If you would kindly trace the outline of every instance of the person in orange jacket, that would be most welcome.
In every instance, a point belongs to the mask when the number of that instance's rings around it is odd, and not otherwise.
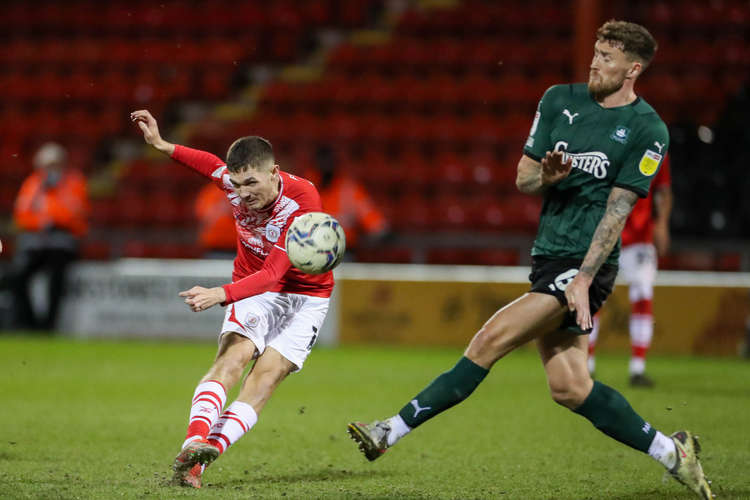
[[[337,219],[341,224],[345,232],[347,253],[355,251],[364,240],[371,242],[382,241],[390,234],[387,221],[363,185],[343,169],[339,169],[335,153],[328,145],[322,145],[317,148],[315,155],[315,169],[311,172],[307,172],[307,178],[316,184],[321,197],[323,210]]]
[[[69,265],[78,255],[78,242],[87,232],[88,201],[86,180],[80,171],[67,167],[67,151],[57,143],[49,142],[41,146],[34,157],[34,171],[23,182],[14,205],[14,222],[19,231],[16,241],[16,248],[9,275],[10,286],[13,292],[18,327],[50,330],[54,329],[61,299],[64,293],[64,283]],[[33,277],[40,271],[49,271],[47,311],[42,315],[36,314],[30,298],[29,285]]]
[[[194,207],[195,212],[200,224],[198,239],[201,248],[206,258],[234,258],[237,251],[237,238],[233,213],[225,193],[219,189],[211,182],[203,187],[198,194]]]

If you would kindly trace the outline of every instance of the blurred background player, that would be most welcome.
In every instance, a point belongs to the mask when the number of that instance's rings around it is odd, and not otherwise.
[[[186,486],[201,488],[203,469],[254,426],[260,413],[276,388],[290,373],[299,371],[315,343],[326,314],[334,283],[331,271],[317,275],[309,275],[292,268],[285,249],[285,237],[288,226],[300,214],[322,210],[319,196],[313,184],[306,180],[281,171],[275,162],[271,144],[263,138],[252,136],[237,139],[229,148],[226,162],[209,153],[169,143],[161,138],[156,120],[147,110],[131,112],[131,119],[138,124],[146,142],[164,154],[209,178],[228,198],[236,221],[237,251],[231,284],[212,288],[196,286],[179,294],[194,312],[203,311],[218,304],[227,305],[216,360],[196,388],[192,401],[187,432],[180,452],[175,459],[173,483]],[[237,399],[225,409],[227,394],[240,379],[245,369],[255,359],[240,389]]]
[[[628,284],[630,308],[629,331],[631,346],[631,358],[629,364],[629,382],[631,386],[648,387],[653,386],[653,380],[645,373],[646,356],[651,344],[654,326],[653,313],[653,287],[658,265],[658,256],[664,256],[668,252],[670,239],[669,230],[669,222],[672,206],[671,178],[668,157],[666,157],[653,182],[648,196],[637,202],[627,221],[622,233],[622,246],[619,261],[621,275]],[[595,345],[598,337],[600,325],[600,313],[594,318],[594,327],[589,339],[589,352],[588,365],[591,375],[595,373]]]
[[[198,240],[199,246],[205,258],[220,259],[234,258],[236,254],[236,244],[237,238],[234,219],[231,206],[225,193],[214,184],[210,182],[199,191],[194,206],[195,214],[199,222],[199,229]]]
[[[349,261],[359,247],[369,244],[374,244],[387,238],[388,232],[388,225],[384,216],[371,197],[364,185],[344,169],[340,168],[335,151],[329,145],[321,145],[316,149],[314,168],[305,174],[316,186],[319,191],[324,211],[330,214],[340,222],[345,232],[347,252]]]
[[[6,280],[6,286],[11,288],[17,325],[21,328],[51,330],[55,328],[60,302],[64,293],[64,285],[69,264],[78,257],[80,238],[86,234],[88,227],[88,209],[87,182],[80,171],[69,166],[67,151],[58,143],[48,142],[41,146],[34,156],[34,171],[23,182],[14,205],[14,222],[19,232],[16,239],[15,252]],[[48,279],[45,291],[46,312],[36,311],[31,297],[30,286],[34,277],[41,272],[45,273]]]

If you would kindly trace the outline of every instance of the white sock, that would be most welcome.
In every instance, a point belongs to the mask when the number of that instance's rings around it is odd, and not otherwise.
[[[590,355],[588,358],[588,368],[589,374],[593,374],[595,371],[596,363],[595,356]]]
[[[257,414],[252,406],[246,403],[239,401],[234,401],[222,414],[217,421],[212,427],[208,436],[209,442],[218,447],[221,453],[225,451],[234,443],[254,426],[258,419]]]
[[[629,323],[631,346],[631,359],[629,365],[629,371],[630,375],[639,375],[645,373],[646,359],[646,353],[650,347],[653,335],[653,327],[654,329],[653,316],[650,314],[632,314],[630,318],[630,325]]]
[[[648,450],[648,454],[664,466],[669,470],[675,466],[677,462],[676,447],[672,439],[657,431],[655,436]]]
[[[645,371],[645,359],[641,357],[631,357],[629,364],[629,375],[642,375]]]
[[[386,423],[390,426],[391,430],[387,437],[387,443],[389,447],[395,444],[399,440],[406,435],[412,430],[403,420],[397,413],[396,415],[386,420]]]

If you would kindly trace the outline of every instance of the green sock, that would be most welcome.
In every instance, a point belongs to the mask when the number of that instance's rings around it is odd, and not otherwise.
[[[595,381],[591,392],[581,406],[572,411],[586,417],[595,427],[611,437],[631,447],[646,453],[656,434],[656,430],[647,422],[635,412],[625,398],[618,392],[610,387]]]
[[[408,404],[401,409],[399,414],[409,427],[414,428],[445,410],[450,408],[468,397],[485,377],[489,371],[473,362],[466,357],[462,357],[452,369],[440,375],[434,380]]]

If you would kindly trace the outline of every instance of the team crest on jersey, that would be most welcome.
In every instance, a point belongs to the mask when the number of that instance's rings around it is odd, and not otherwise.
[[[611,139],[622,144],[624,144],[627,142],[630,130],[629,128],[622,125],[618,125],[615,129],[610,136]]]
[[[274,243],[278,241],[281,232],[280,228],[272,224],[266,224],[266,237],[269,241]]]
[[[639,170],[642,174],[647,176],[651,176],[655,174],[662,159],[662,155],[653,151],[649,149],[645,152],[640,161],[639,166]]]

